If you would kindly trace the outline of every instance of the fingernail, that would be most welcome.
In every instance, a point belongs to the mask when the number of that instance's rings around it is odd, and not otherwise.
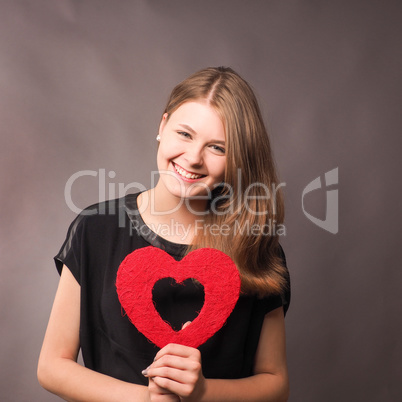
[[[142,371],[142,374],[145,376],[149,375],[148,374],[148,370],[150,367],[149,365],[147,368]]]

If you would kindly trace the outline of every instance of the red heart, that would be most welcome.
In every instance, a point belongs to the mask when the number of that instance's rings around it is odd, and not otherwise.
[[[240,277],[236,266],[229,256],[218,250],[210,248],[203,248],[192,251],[180,261],[176,261],[168,254],[161,249],[150,246],[136,250],[128,255],[121,264],[117,273],[116,286],[119,299],[121,304],[129,318],[139,331],[160,348],[170,343],[176,343],[196,348],[203,343],[222,327],[233,310],[238,299],[240,290]],[[156,282],[164,278],[174,278],[178,284],[189,278],[193,278],[199,281],[204,287],[205,297],[204,304],[198,316],[185,329],[175,332],[170,325],[162,319],[156,310],[152,298],[152,290]]]

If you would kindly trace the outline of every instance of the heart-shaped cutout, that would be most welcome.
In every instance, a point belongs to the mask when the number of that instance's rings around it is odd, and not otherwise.
[[[199,314],[203,306],[205,297],[204,288],[201,283],[193,279],[187,279],[178,284],[174,278],[164,278],[159,280],[155,283],[152,291],[153,297],[153,303],[157,312],[161,317],[163,321],[167,322],[176,332],[182,329],[183,325],[188,322],[192,322]]]
[[[117,273],[116,284],[117,291],[120,302],[128,317],[140,332],[156,345],[161,348],[170,343],[176,343],[196,348],[207,340],[223,326],[236,304],[240,291],[240,278],[239,273],[234,263],[229,256],[218,250],[210,248],[203,248],[192,251],[181,260],[177,261],[161,249],[150,246],[136,250],[128,255],[121,264]],[[155,308],[152,298],[152,291],[156,282],[163,278],[174,278],[178,284],[187,279],[194,278],[203,285],[205,295],[204,304],[198,316],[185,328],[176,332],[167,322],[163,321]]]

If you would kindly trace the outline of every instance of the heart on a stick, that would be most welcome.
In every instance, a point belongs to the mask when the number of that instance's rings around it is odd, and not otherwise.
[[[241,283],[239,273],[234,263],[229,256],[218,250],[210,248],[203,248],[192,251],[181,260],[177,261],[164,251],[152,246],[136,250],[128,255],[121,264],[117,272],[116,286],[119,300],[128,317],[138,330],[152,342],[161,348],[170,343],[176,343],[196,348],[205,342],[223,326],[235,306],[239,296]],[[155,308],[152,297],[152,290],[156,282],[164,278],[174,278],[178,284],[189,278],[195,279],[203,285],[205,295],[204,304],[199,314],[190,324],[180,331],[174,331],[172,327],[160,317]]]

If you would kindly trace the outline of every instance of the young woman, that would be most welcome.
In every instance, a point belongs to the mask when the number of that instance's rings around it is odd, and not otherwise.
[[[159,144],[157,160],[160,177],[155,187],[147,191],[92,206],[83,211],[71,225],[65,242],[55,260],[61,277],[39,360],[38,377],[42,386],[66,400],[83,401],[285,401],[288,395],[288,379],[285,350],[284,316],[290,300],[289,280],[285,258],[274,229],[283,224],[284,210],[268,137],[255,96],[247,83],[229,67],[201,69],[174,88],[162,117],[157,138]],[[196,248],[211,247],[221,250],[232,258],[238,268],[242,282],[242,290],[238,302],[223,328],[197,349],[172,343],[159,350],[140,333],[123,313],[116,291],[116,274],[121,261],[133,250],[150,245],[163,249],[177,260]],[[196,281],[186,281],[186,286],[176,286],[167,278],[154,285],[154,301],[161,316],[177,330],[190,323],[203,304],[203,289]],[[77,364],[77,355],[81,348],[85,366]]]

